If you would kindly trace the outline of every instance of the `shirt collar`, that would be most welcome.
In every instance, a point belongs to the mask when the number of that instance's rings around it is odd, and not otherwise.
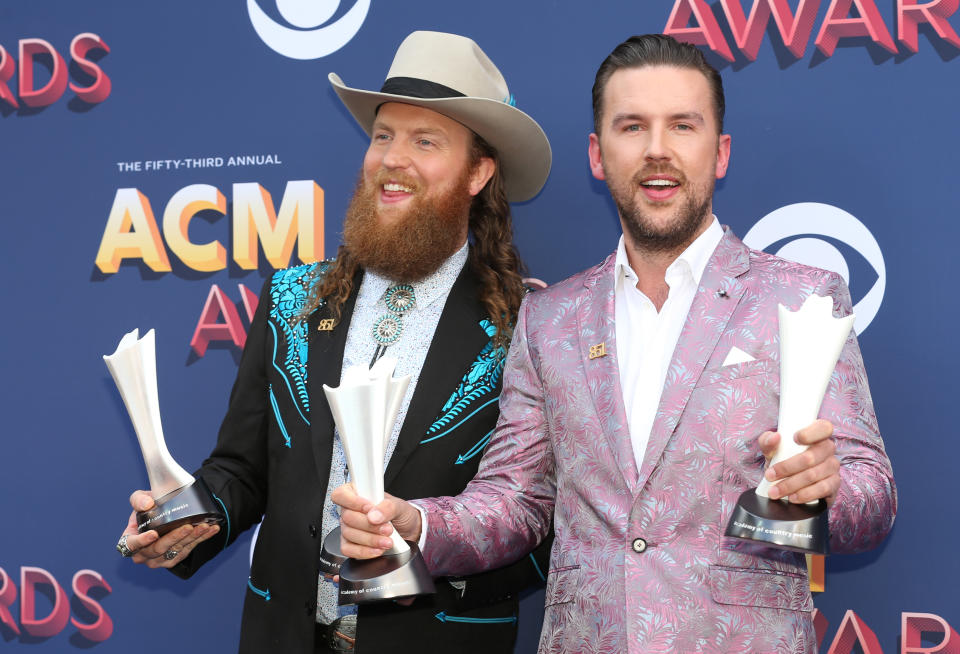
[[[467,261],[469,249],[468,242],[465,241],[461,248],[445,260],[435,272],[424,278],[410,284],[414,289],[417,308],[425,308],[449,292]],[[363,284],[372,301],[378,301],[389,287],[396,283],[373,270],[366,270]]]
[[[666,271],[667,278],[689,272],[694,282],[698,285],[709,260],[723,236],[723,230],[714,214],[710,224],[668,267]],[[615,260],[614,274],[617,287],[621,285],[624,279],[629,279],[636,283],[637,276],[630,266],[625,247],[624,236],[620,235]]]

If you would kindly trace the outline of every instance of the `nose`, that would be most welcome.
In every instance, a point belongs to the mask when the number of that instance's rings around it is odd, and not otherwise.
[[[645,154],[646,159],[653,162],[661,162],[669,160],[670,156],[666,140],[666,135],[662,129],[649,129],[648,136],[647,146]]]
[[[409,167],[411,160],[406,145],[399,140],[393,140],[384,148],[382,162],[384,167],[388,169],[401,169]]]

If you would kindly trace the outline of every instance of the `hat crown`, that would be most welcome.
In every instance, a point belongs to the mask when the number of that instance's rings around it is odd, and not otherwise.
[[[505,103],[510,97],[509,89],[500,71],[473,40],[459,35],[426,31],[417,31],[410,34],[400,45],[387,75],[387,79],[402,77],[424,80],[445,86],[468,97],[485,98]]]

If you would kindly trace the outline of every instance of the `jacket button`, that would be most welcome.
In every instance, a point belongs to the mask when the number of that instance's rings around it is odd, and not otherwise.
[[[637,538],[632,541],[632,548],[634,552],[639,553],[643,553],[647,548],[647,542],[642,538]]]
[[[311,523],[308,527],[309,532],[311,536],[311,537],[316,538],[318,534],[318,530],[316,526],[312,524]]]

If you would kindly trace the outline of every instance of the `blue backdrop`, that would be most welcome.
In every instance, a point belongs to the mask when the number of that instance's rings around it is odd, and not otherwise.
[[[314,0],[269,0],[142,3],[6,0],[0,8],[0,260],[4,265],[1,399],[5,421],[0,463],[0,647],[17,652],[116,651],[164,652],[169,640],[191,652],[235,650],[249,557],[249,535],[187,582],[122,561],[112,549],[129,513],[128,494],[148,484],[132,427],[102,360],[131,328],[157,328],[160,401],[168,447],[186,469],[198,465],[213,444],[249,321],[240,284],[255,293],[275,266],[336,252],[343,213],[367,142],[325,81],[334,70],[350,85],[378,89],[399,41],[416,28],[471,35],[503,70],[519,107],[538,119],[552,141],[555,167],[537,199],[514,207],[517,242],[533,276],[551,284],[598,261],[614,248],[620,228],[605,187],[590,176],[586,155],[593,74],[610,49],[631,34],[672,29],[699,43],[722,72],[727,96],[727,130],[733,137],[730,173],[717,187],[715,213],[753,246],[846,272],[860,318],[857,325],[883,434],[900,490],[900,511],[893,533],[880,550],[826,559],[826,591],[816,596],[826,652],[844,621],[864,651],[905,652],[960,639],[946,624],[960,625],[954,588],[960,580],[955,545],[960,535],[950,482],[958,449],[952,416],[957,319],[950,267],[958,237],[958,73],[957,2],[935,0],[919,8],[909,0],[757,1],[802,14],[791,40],[789,15],[756,24],[753,32],[737,18],[738,0],[609,0],[591,3],[489,0],[481,5],[424,0]],[[326,239],[301,237],[291,256],[279,241],[262,247],[241,228],[266,230],[295,216]],[[520,652],[535,648],[543,597],[536,592],[524,601]]]

